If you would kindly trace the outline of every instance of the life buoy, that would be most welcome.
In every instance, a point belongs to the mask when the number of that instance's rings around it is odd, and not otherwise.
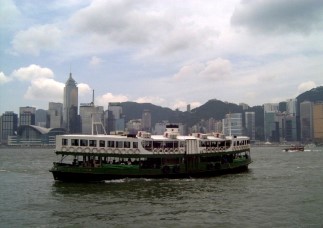
[[[177,147],[174,151],[176,154],[178,151]]]
[[[107,151],[103,148],[101,148],[100,151],[101,153],[105,153]]]
[[[68,147],[68,152],[74,152],[76,150],[72,147],[70,147],[69,149]]]
[[[162,172],[165,174],[169,174],[170,172],[170,167],[169,166],[165,166],[162,168]]]
[[[61,150],[62,151],[67,151],[67,148],[66,147],[62,147]]]
[[[93,148],[92,151],[94,153],[98,152],[97,148]]]
[[[90,152],[90,148],[88,147],[87,147],[83,150],[86,152]]]

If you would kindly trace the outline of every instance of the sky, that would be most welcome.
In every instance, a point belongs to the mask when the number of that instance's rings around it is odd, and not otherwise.
[[[19,113],[19,107],[29,106],[47,110],[49,102],[63,102],[63,90],[70,73],[78,84],[79,96],[79,103],[90,103],[93,89],[95,103],[107,109],[109,102],[119,102],[132,101],[140,103],[151,103],[164,107],[185,111],[189,103],[193,109],[213,99],[235,103],[245,103],[251,106],[283,101],[293,98],[308,90],[323,85],[323,0],[315,0],[171,0],[66,0],[62,1],[24,0],[0,0],[0,114],[10,110]]]

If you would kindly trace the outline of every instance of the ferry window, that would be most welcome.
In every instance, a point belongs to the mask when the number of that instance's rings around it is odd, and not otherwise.
[[[92,147],[96,147],[96,140],[89,140],[89,146]]]
[[[68,145],[68,139],[62,139],[62,145],[64,146]]]
[[[160,141],[153,141],[153,148],[162,148],[162,142]]]
[[[152,143],[153,142],[144,140],[143,142],[142,140],[142,146],[147,150],[151,150],[152,144]]]
[[[113,148],[114,148],[114,141],[108,141],[108,147]]]
[[[130,142],[125,141],[124,144],[124,148],[130,148]]]
[[[88,146],[88,140],[82,139],[80,141],[80,145],[83,146]]]
[[[116,141],[116,148],[123,148],[123,141]]]
[[[79,146],[79,140],[77,139],[71,139],[71,145],[74,146]]]
[[[165,148],[173,148],[173,142],[172,141],[170,142],[166,142],[165,144]]]
[[[206,147],[206,145],[205,141],[200,141],[200,147]]]
[[[138,148],[138,142],[133,142],[133,148]]]
[[[217,147],[217,142],[215,141],[211,141],[211,147]]]
[[[180,147],[185,147],[185,142],[183,141],[180,142]]]
[[[174,141],[174,148],[178,148],[178,142],[176,141]]]
[[[105,147],[105,141],[103,140],[99,140],[99,146],[101,147]]]

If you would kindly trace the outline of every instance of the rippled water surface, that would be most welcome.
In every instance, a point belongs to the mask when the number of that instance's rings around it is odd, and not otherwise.
[[[24,149],[0,148],[0,215],[1,227],[323,227],[323,148],[317,148],[310,151],[294,153],[282,152],[281,148],[265,148],[257,147],[252,149],[253,162],[249,167],[249,171],[244,173],[227,175],[211,178],[174,180],[130,179],[102,183],[82,184],[55,182],[48,171],[56,157],[52,149]]]

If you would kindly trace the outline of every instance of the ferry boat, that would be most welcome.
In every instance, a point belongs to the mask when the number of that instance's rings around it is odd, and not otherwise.
[[[166,128],[166,130],[163,135],[152,135],[148,132],[140,131],[135,135],[57,135],[55,152],[58,156],[58,162],[54,162],[53,166],[50,170],[55,180],[70,182],[86,182],[128,178],[180,178],[213,176],[228,173],[244,171],[248,170],[248,166],[252,161],[250,155],[250,141],[248,137],[244,136],[226,136],[220,133],[206,134],[196,133],[189,136],[183,136],[179,134],[178,126],[170,124]]]
[[[304,146],[300,145],[291,145],[290,147],[283,149],[283,151],[288,152],[303,152],[304,150]]]

